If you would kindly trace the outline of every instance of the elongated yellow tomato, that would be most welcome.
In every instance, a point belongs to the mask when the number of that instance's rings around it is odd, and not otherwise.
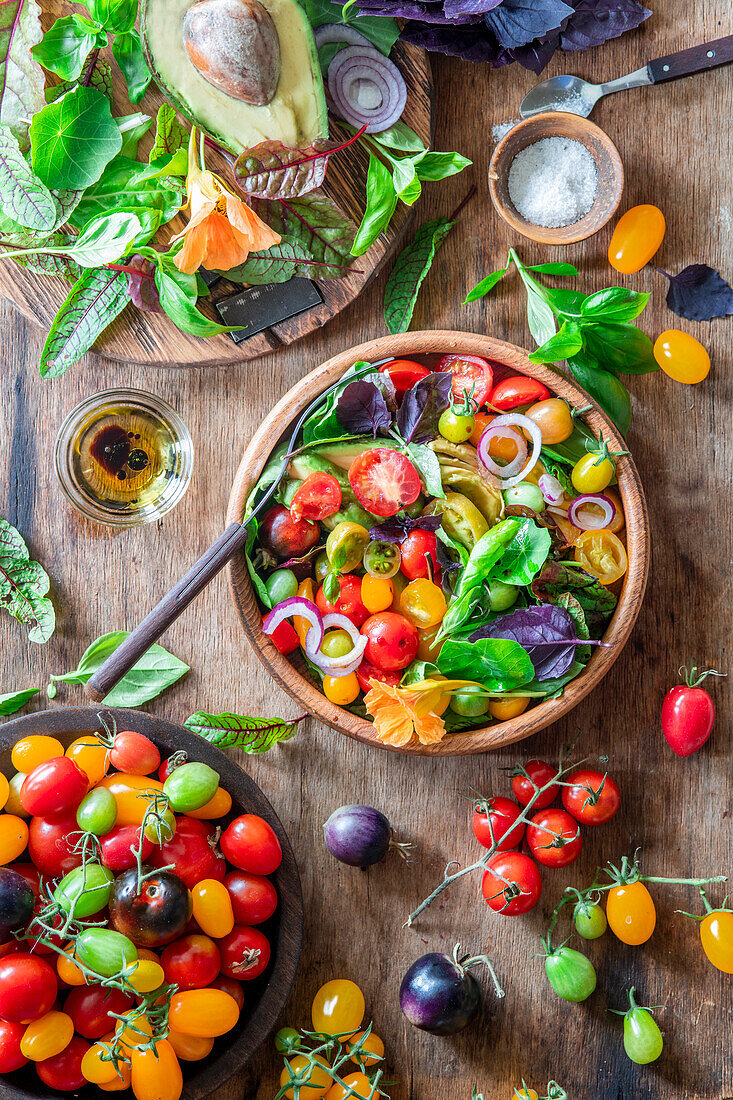
[[[232,903],[228,890],[222,882],[212,879],[203,879],[192,888],[193,917],[205,934],[214,938],[223,938],[233,930],[235,924]]]
[[[80,986],[86,984],[86,980],[84,974],[74,960],[74,943],[68,943],[64,949],[65,954],[59,954],[56,959],[56,967],[59,978],[68,985],[73,986]]]
[[[663,213],[657,206],[650,204],[642,204],[629,209],[618,221],[610,242],[608,254],[609,262],[614,269],[625,274],[637,273],[648,263],[659,249],[666,232],[666,222]]]
[[[99,783],[105,776],[109,770],[111,749],[105,745],[97,735],[90,733],[77,738],[67,749],[65,755],[74,760],[80,768],[87,776],[91,788]]]
[[[632,883],[616,885],[608,893],[606,912],[609,926],[616,936],[624,943],[635,946],[645,943],[652,935],[656,922],[656,914],[653,900],[646,886],[640,880]]]
[[[531,700],[531,697],[517,697],[505,699],[492,699],[489,704],[489,713],[498,720],[507,720],[518,716],[526,710]]]
[[[105,1058],[105,1046],[100,1042],[96,1042],[86,1052],[81,1063],[81,1071],[85,1079],[90,1083],[99,1085],[106,1084],[111,1084],[121,1079],[116,1070],[113,1061]]]
[[[733,974],[733,912],[724,909],[711,912],[704,918],[700,925],[700,933],[702,945],[705,954],[713,966],[724,973]]]
[[[162,1039],[157,1042],[154,1050],[133,1050],[132,1055],[132,1072],[131,1076],[133,1092],[137,1100],[179,1100],[183,1087],[182,1072],[175,1051],[168,1040]]]
[[[174,994],[171,1000],[169,1012],[169,1024],[171,1028],[188,1035],[206,1038],[214,1038],[224,1034],[234,1027],[240,1015],[239,1006],[233,997],[221,990],[209,988],[189,990]]]
[[[21,1053],[30,1060],[35,1062],[42,1061],[61,1053],[69,1045],[74,1034],[74,1025],[70,1016],[60,1011],[51,1011],[29,1024],[21,1040],[20,1047]]]
[[[615,472],[615,467],[610,458],[601,456],[600,452],[593,451],[583,456],[576,463],[571,472],[571,482],[579,494],[595,494],[600,493],[610,484]]]
[[[313,1030],[320,1033],[350,1037],[358,1030],[364,1018],[365,1000],[361,989],[353,982],[347,979],[335,979],[326,983],[319,989],[314,998],[311,1011],[312,1015]]]
[[[99,1083],[98,1087],[106,1092],[114,1092],[123,1091],[130,1088],[131,1082],[131,1066],[129,1062],[118,1062],[118,1072],[113,1080],[107,1083]]]
[[[225,816],[229,813],[232,807],[232,798],[228,791],[220,786],[210,800],[203,806],[195,810],[188,811],[184,816],[206,820],[215,820]]]
[[[214,1039],[187,1035],[171,1029],[167,1037],[178,1058],[187,1061],[197,1061],[207,1057],[213,1048]]]
[[[4,773],[0,772],[0,811],[5,807],[10,791],[9,782]]]
[[[139,958],[132,973],[127,978],[131,986],[140,994],[148,993],[158,989],[165,982],[165,976],[163,968],[157,960],[141,959]]]
[[[620,579],[626,572],[628,565],[628,560],[625,548],[619,537],[609,530],[605,529],[584,531],[577,539],[575,545],[575,559],[584,570],[597,578],[602,585],[609,585]]]
[[[146,796],[148,792],[162,791],[164,785],[151,777],[116,772],[103,778],[98,786],[109,790],[115,799],[118,809],[116,826],[140,825],[150,804],[150,798]]]
[[[4,808],[6,813],[25,819],[30,819],[30,815],[21,804],[19,796],[24,781],[26,777],[26,773],[18,772],[9,780],[9,789]]]
[[[298,1100],[320,1100],[332,1084],[333,1080],[327,1069],[328,1062],[316,1054],[314,1060],[317,1064],[313,1065],[309,1072],[304,1073],[309,1065],[309,1060],[303,1055],[297,1055],[289,1061],[289,1069],[285,1066],[281,1072],[280,1083],[281,1089],[298,1074]],[[284,1094],[285,1100],[293,1100],[295,1087],[291,1086]]]
[[[50,759],[64,755],[64,748],[61,742],[55,738],[44,735],[32,735],[17,742],[11,753],[11,761],[16,770],[27,774],[40,764]]]
[[[0,813],[0,865],[7,865],[19,857],[27,846],[29,835],[29,828],[25,820],[18,816],[6,813]]]
[[[695,337],[681,330],[669,329],[660,334],[654,345],[653,355],[662,370],[672,379],[683,384],[695,384],[704,380],[709,372],[711,363],[709,353]]]

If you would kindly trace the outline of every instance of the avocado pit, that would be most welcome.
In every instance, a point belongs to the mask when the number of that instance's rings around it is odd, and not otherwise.
[[[273,18],[259,0],[199,0],[187,9],[183,22],[183,41],[191,62],[205,80],[234,98],[255,106],[265,106],[274,99],[281,73],[281,56],[279,36]]]

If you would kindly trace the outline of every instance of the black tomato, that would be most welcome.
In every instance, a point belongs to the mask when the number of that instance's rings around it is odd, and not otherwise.
[[[4,940],[9,934],[25,927],[30,920],[33,913],[35,902],[35,897],[30,885],[25,878],[10,868],[2,867],[0,871],[0,939]]]
[[[191,915],[188,889],[180,877],[169,871],[154,871],[144,866],[143,873],[150,876],[143,879],[139,893],[137,868],[131,868],[116,878],[109,908],[111,925],[118,931],[127,936],[138,946],[155,947],[168,944],[181,935]]]
[[[293,520],[288,509],[281,505],[276,505],[267,511],[260,522],[259,537],[262,544],[280,560],[303,556],[318,543],[320,536],[320,524],[305,520]]]

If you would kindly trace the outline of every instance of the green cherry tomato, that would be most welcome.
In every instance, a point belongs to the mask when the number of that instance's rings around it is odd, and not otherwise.
[[[438,429],[441,435],[447,440],[456,444],[464,442],[469,439],[475,428],[475,419],[473,415],[458,412],[450,408],[444,411],[439,418]]]
[[[176,831],[176,820],[172,810],[169,807],[165,812],[148,818],[144,827],[144,833],[147,839],[154,844],[161,844],[166,843],[172,839]]]
[[[603,936],[607,929],[607,919],[603,908],[598,904],[586,902],[577,902],[574,911],[574,921],[576,930],[580,936],[587,940],[594,940]]]
[[[600,453],[593,451],[580,458],[573,468],[571,474],[571,480],[574,487],[579,493],[597,494],[606,489],[615,475],[615,467],[613,462],[610,458],[602,457]]]
[[[219,786],[219,774],[207,765],[199,762],[185,763],[170,774],[163,785],[163,792],[169,799],[171,808],[176,812],[183,813],[200,808],[210,801]]]
[[[575,1003],[582,1002],[593,993],[596,987],[596,971],[588,958],[576,950],[563,946],[551,952],[545,959],[545,966],[548,979],[555,992],[564,1000]]]
[[[416,518],[421,515],[426,504],[426,497],[421,493],[413,503],[406,506],[403,510],[405,515],[411,518]]]
[[[326,632],[320,648],[321,652],[330,657],[334,658],[344,656],[353,650],[353,642],[347,631],[340,629],[334,629]]]
[[[490,607],[492,612],[499,612],[504,611],[511,607],[516,602],[519,592],[519,587],[498,580],[490,581],[489,587]]]
[[[456,714],[467,717],[478,717],[488,712],[491,700],[479,686],[468,686],[454,693],[451,697],[449,707]]]
[[[273,606],[297,595],[298,583],[296,576],[290,569],[279,569],[272,574],[266,581],[266,588]]]
[[[331,565],[329,561],[327,553],[324,549],[316,556],[314,567],[314,572],[316,580],[319,585],[323,584],[324,580],[331,570]]]
[[[381,579],[388,579],[396,575],[400,568],[401,560],[401,553],[398,545],[381,540],[370,542],[364,551],[363,564],[366,571],[370,576]]]
[[[287,1054],[301,1049],[301,1038],[299,1032],[295,1029],[291,1027],[284,1027],[276,1033],[274,1041],[276,1049],[281,1053]]]
[[[139,959],[137,949],[129,938],[114,930],[103,928],[87,928],[76,938],[76,957],[96,973],[105,977],[111,977]]]
[[[77,810],[76,817],[78,826],[82,831],[92,833],[97,836],[103,836],[114,827],[117,817],[117,803],[111,792],[105,788],[98,787],[92,790],[84,797]]]
[[[512,487],[503,493],[506,506],[519,506],[527,508],[534,512],[539,513],[545,510],[546,504],[542,493],[538,486],[528,482],[524,482]]]
[[[66,914],[71,914],[74,919],[84,919],[97,913],[108,904],[114,883],[114,876],[108,869],[96,863],[88,863],[84,866],[76,867],[61,879],[54,892],[54,900]]]
[[[361,565],[364,551],[370,540],[368,530],[360,524],[347,521],[339,522],[329,535],[326,544],[326,551],[331,568],[345,572],[349,572]]]
[[[663,1049],[663,1038],[660,1030],[650,1011],[635,1004],[633,986],[629,993],[630,1007],[624,1016],[623,1035],[624,1048],[629,1059],[638,1065],[646,1065],[658,1059]]]

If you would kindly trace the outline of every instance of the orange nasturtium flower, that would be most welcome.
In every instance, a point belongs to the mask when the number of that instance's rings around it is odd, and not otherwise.
[[[446,680],[435,677],[402,687],[390,685],[374,679],[364,701],[366,709],[373,716],[375,729],[380,740],[387,744],[399,747],[406,745],[416,736],[421,744],[428,745],[441,741],[445,734],[445,726],[441,716],[448,706],[452,690],[475,684],[466,680]]]
[[[258,252],[280,242],[281,237],[261,220],[245,202],[234,194],[218,176],[205,169],[203,150],[199,152],[194,128],[190,139],[187,190],[190,219],[183,231],[172,239],[172,243],[183,238],[184,246],[174,261],[180,272],[193,275],[201,266],[226,271],[245,263],[250,252]]]

